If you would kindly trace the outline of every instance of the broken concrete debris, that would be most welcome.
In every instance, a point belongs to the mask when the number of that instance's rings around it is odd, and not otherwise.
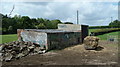
[[[1,61],[9,61],[17,59],[24,57],[28,55],[32,55],[44,53],[46,52],[45,48],[41,48],[38,44],[35,44],[31,42],[23,42],[15,41],[13,42],[7,43],[0,45],[0,56],[2,57]]]
[[[84,38],[84,46],[86,50],[92,49],[96,49],[98,45],[99,38],[94,36],[86,36],[88,37]]]

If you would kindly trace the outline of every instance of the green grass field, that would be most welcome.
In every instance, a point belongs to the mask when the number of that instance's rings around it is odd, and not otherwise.
[[[7,35],[0,35],[0,44],[3,43],[5,43],[15,41],[17,40],[17,34],[11,34]]]
[[[9,35],[0,35],[0,44],[10,42],[18,40],[17,39],[17,34],[11,34]],[[107,40],[107,36],[109,35],[113,35],[118,36],[116,35],[120,34],[120,31],[116,32],[114,32],[101,35],[97,36],[98,38],[99,36],[100,40]],[[89,33],[95,30],[97,29],[89,29]]]
[[[113,32],[101,35],[96,36],[98,37],[102,40],[107,40],[108,35],[109,36],[113,36],[113,35],[118,37],[118,36],[120,33],[120,31],[116,31],[118,32]],[[96,30],[98,29],[89,29],[89,35],[90,33],[91,32]]]
[[[110,36],[117,36],[117,38],[120,33],[120,31],[116,32],[113,32],[101,35],[97,36],[98,37],[102,40],[107,40],[107,37]]]

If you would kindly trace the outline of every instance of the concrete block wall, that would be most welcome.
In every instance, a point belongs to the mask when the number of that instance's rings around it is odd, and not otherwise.
[[[35,43],[35,44],[39,44],[41,48],[42,47],[46,47],[47,50],[47,33],[43,32],[41,32],[29,31],[20,29],[16,30],[21,32],[18,32],[18,40],[22,41],[29,42],[29,41]]]
[[[81,42],[81,32],[71,32],[67,33],[69,32],[66,32],[62,33],[47,33],[47,39],[48,43],[47,41],[49,49],[60,49],[73,45],[80,44]]]
[[[82,43],[84,39],[87,35],[88,37],[88,28],[89,30],[88,25],[84,25],[76,24],[58,24],[58,29],[63,30],[76,32],[81,32]]]

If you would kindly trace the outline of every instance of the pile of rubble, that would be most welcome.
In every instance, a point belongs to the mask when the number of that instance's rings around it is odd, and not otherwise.
[[[0,45],[0,56],[2,57],[1,61],[9,61],[17,59],[24,57],[28,55],[32,55],[44,53],[46,51],[45,48],[40,47],[40,45],[29,42],[23,42],[15,41],[13,42],[7,43]]]
[[[94,36],[86,36],[88,37],[84,38],[84,46],[86,50],[92,49],[96,49],[98,46],[99,38]]]

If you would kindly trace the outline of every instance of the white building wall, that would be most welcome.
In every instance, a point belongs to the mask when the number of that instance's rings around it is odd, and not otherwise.
[[[63,30],[72,30],[70,31],[74,30],[73,31],[77,30],[81,30],[81,25],[73,24],[58,24],[58,29]]]

